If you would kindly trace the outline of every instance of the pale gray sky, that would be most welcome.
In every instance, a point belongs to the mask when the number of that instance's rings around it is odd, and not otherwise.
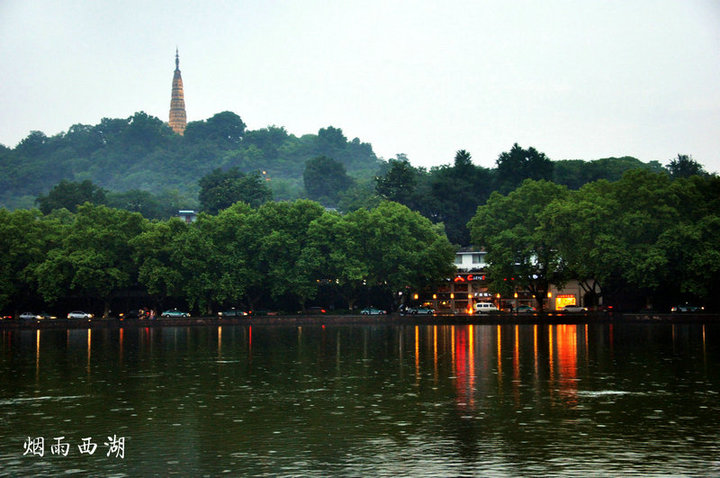
[[[227,109],[240,115],[251,130],[275,124],[299,136],[329,125],[342,128],[346,136],[371,143],[379,156],[388,159],[405,152],[415,166],[450,164],[458,148],[470,151],[476,164],[492,167],[498,155],[517,142],[524,147],[533,146],[555,160],[630,155],[644,161],[657,160],[664,164],[679,153],[691,155],[710,171],[720,172],[720,2],[714,0],[530,1],[310,1],[144,1],[0,0],[0,143],[13,147],[33,129],[53,136],[76,123],[97,124],[102,117],[125,118],[140,110],[167,121],[175,50],[178,45],[189,121],[205,119]]]

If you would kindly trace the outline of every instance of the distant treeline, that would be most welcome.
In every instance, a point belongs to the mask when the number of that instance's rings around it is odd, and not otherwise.
[[[618,181],[597,180],[575,191],[548,181],[525,180],[520,187],[505,195],[493,193],[485,204],[479,207],[469,224],[473,243],[483,245],[488,253],[490,287],[504,296],[512,296],[514,287],[532,293],[541,304],[547,293],[549,284],[561,285],[570,280],[578,280],[586,293],[582,300],[585,305],[606,304],[624,310],[652,309],[669,312],[672,305],[690,302],[718,312],[720,304],[720,176],[699,174],[673,178],[669,173],[632,169]]]
[[[197,221],[189,225],[177,218],[151,222],[137,213],[86,203],[74,213],[62,208],[43,216],[37,209],[0,210],[0,309],[4,313],[43,309],[62,313],[81,308],[97,313],[149,306],[160,309],[171,306],[188,307],[196,313],[211,314],[223,308],[235,307],[247,310],[270,309],[296,312],[314,301],[349,309],[372,304],[397,308],[400,292],[429,289],[454,273],[454,249],[440,227],[398,203],[383,202],[371,210],[362,209],[342,215],[307,199],[290,202],[268,202],[256,208],[239,202],[215,215],[201,213]]]
[[[12,150],[0,145],[0,205],[10,208],[32,207],[37,196],[45,193],[62,180],[77,182],[88,180],[105,189],[115,192],[139,190],[179,199],[186,208],[197,204],[198,180],[215,169],[238,168],[242,172],[264,171],[267,178],[271,178],[274,195],[278,199],[295,199],[303,196],[302,177],[306,159],[324,155],[334,158],[353,176],[370,177],[377,171],[380,164],[370,145],[357,139],[348,141],[340,129],[329,127],[320,129],[318,133],[296,137],[276,125],[250,132],[237,114],[225,111],[206,120],[188,123],[184,136],[177,135],[161,120],[141,112],[125,119],[103,119],[97,126],[75,124],[66,132],[50,137],[39,131],[33,131]]]
[[[85,202],[74,213],[62,207],[44,215],[37,209],[0,210],[0,308],[3,312],[46,307],[60,312],[83,307],[96,312],[139,305],[188,307],[205,315],[226,307],[296,311],[313,304],[350,309],[371,304],[392,309],[416,291],[429,293],[454,274],[454,248],[447,238],[442,227],[397,202],[381,201],[377,206],[340,214],[307,199],[290,202],[267,201],[256,207],[238,201],[215,214],[201,213],[195,223],[187,224],[177,218],[149,221],[138,213]],[[695,174],[685,178],[640,169],[627,172],[619,181],[597,180],[576,190],[549,181],[528,179],[506,195],[496,191],[473,214],[469,223],[473,243],[486,247],[489,266],[486,270],[490,291],[510,298],[515,291],[530,291],[542,308],[549,284],[559,285],[577,279],[585,289],[584,304],[610,304],[621,310],[636,310],[648,305],[667,312],[672,304],[692,302],[718,311],[720,292],[720,176]]]
[[[688,156],[680,155],[665,167],[656,161],[645,163],[631,157],[552,161],[533,147],[525,149],[516,144],[498,156],[493,169],[473,165],[469,151],[458,150],[453,163],[427,169],[413,166],[403,153],[386,161],[376,157],[371,145],[356,138],[348,142],[341,129],[330,126],[300,137],[289,134],[284,128],[275,126],[249,131],[238,114],[225,111],[203,121],[189,122],[184,136],[178,136],[161,120],[141,112],[125,119],[104,119],[95,126],[76,124],[64,133],[50,137],[34,130],[13,149],[0,146],[0,205],[9,209],[39,207],[47,212],[60,206],[72,210],[85,201],[138,212],[150,219],[167,219],[183,208],[199,209],[214,213],[238,200],[250,203],[277,200],[311,199],[344,212],[375,206],[382,200],[398,201],[436,223],[442,223],[451,242],[458,245],[470,245],[470,235],[466,225],[479,205],[483,205],[494,191],[506,194],[518,187],[524,179],[546,180],[575,189],[596,180],[618,181],[627,170],[642,169],[656,172],[665,171],[675,178],[704,173],[702,167]],[[250,198],[244,193],[250,185],[255,195]]]

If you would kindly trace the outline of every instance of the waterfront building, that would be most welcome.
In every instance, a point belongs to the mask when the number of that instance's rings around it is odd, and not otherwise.
[[[486,276],[485,269],[489,265],[486,260],[487,252],[482,249],[463,247],[457,251],[454,261],[457,271],[453,277],[447,279],[438,287],[434,290],[416,294],[414,301],[435,309],[437,313],[443,314],[474,313],[475,305],[479,302],[489,302],[495,305],[499,310],[516,310],[520,306],[536,307],[536,300],[530,292],[520,287],[512,287],[513,293],[507,296],[491,292],[489,288],[489,280]],[[589,305],[586,300],[586,293],[578,281],[572,280],[560,287],[551,283],[544,309],[550,312],[559,310],[566,305]],[[513,285],[515,278],[510,277],[506,279]]]

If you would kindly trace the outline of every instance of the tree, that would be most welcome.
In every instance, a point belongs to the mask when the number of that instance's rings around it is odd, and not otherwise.
[[[477,207],[485,202],[492,191],[492,174],[487,169],[472,165],[470,153],[464,150],[459,150],[456,154],[453,166],[442,166],[431,170],[428,177],[429,191],[421,205],[420,212],[433,221],[444,223],[448,238],[455,244],[464,245],[470,245],[470,236],[466,225],[476,211]]]
[[[173,134],[171,128],[164,122],[158,118],[147,114],[141,111],[136,113],[126,121],[128,125],[122,133],[121,140],[125,148],[133,148],[154,149],[160,146],[165,146],[169,141]]]
[[[108,315],[110,298],[117,289],[131,285],[136,279],[136,269],[132,259],[130,240],[143,232],[147,226],[146,220],[139,214],[87,203],[79,207],[71,223],[63,226],[61,242],[49,251],[45,260],[39,264],[35,271],[39,292],[47,302],[52,302],[64,296],[69,292],[100,300],[104,305],[104,314]]]
[[[562,160],[553,162],[553,182],[564,185],[571,189],[578,189],[585,184],[595,181],[603,179],[614,182],[620,180],[625,171],[633,169],[645,169],[657,172],[661,171],[662,167],[655,161],[644,163],[633,157],[625,156],[620,158],[612,157],[599,159],[590,161],[576,160]]]
[[[259,173],[244,174],[236,168],[231,168],[230,170],[224,171],[217,169],[200,179],[199,184],[200,188],[199,199],[202,210],[210,214],[216,214],[220,211],[239,201],[245,202],[253,207],[257,207],[272,199],[272,192]]]
[[[568,193],[566,188],[547,181],[525,180],[521,186],[506,196],[494,191],[486,204],[479,207],[468,225],[473,243],[487,248],[491,286],[494,290],[505,294],[512,293],[511,287],[523,287],[535,297],[539,310],[543,309],[550,283],[562,283],[562,260],[556,246],[540,227],[541,214],[547,205],[553,201],[564,197]]]
[[[329,206],[336,206],[341,193],[348,189],[353,183],[352,179],[348,176],[345,168],[343,164],[325,156],[320,156],[306,161],[303,176],[304,186],[309,198],[317,201]]]
[[[311,268],[301,260],[308,239],[307,232],[310,224],[324,214],[324,209],[317,203],[307,200],[298,200],[291,203],[268,202],[256,210],[243,225],[244,247],[246,254],[248,266],[252,274],[248,281],[248,298],[253,306],[267,291],[274,300],[296,299],[301,306],[317,292],[316,278],[311,276]]]
[[[668,283],[664,285],[665,293],[675,299],[683,297],[705,302],[718,295],[720,291],[720,227],[720,215],[715,214],[704,217],[696,222],[685,222],[678,224],[661,234],[658,240],[658,245],[662,252],[663,256],[667,258],[666,264],[669,278]],[[670,289],[670,283],[675,287]]]
[[[38,265],[43,262],[53,241],[58,239],[57,222],[43,218],[38,210],[17,210],[12,212],[0,207],[0,235],[3,239],[0,243],[0,296],[0,310],[12,304],[18,307],[26,304],[25,302],[36,296],[35,292],[37,287],[35,271]]]
[[[588,297],[585,305],[599,305],[605,295],[615,293],[626,283],[623,279],[624,268],[628,258],[626,244],[617,233],[617,220],[621,210],[614,197],[609,192],[611,187],[607,181],[602,180],[587,184],[577,191],[572,191],[565,195],[550,202],[539,215],[540,227],[539,233],[547,238],[557,249],[562,265],[559,271],[564,275],[562,281],[576,279]]]
[[[106,198],[106,202],[109,207],[126,210],[132,212],[138,212],[148,219],[167,219],[175,215],[181,207],[178,196],[169,192],[165,192],[160,195],[155,195],[147,191],[135,189],[123,192],[108,192]]]
[[[98,186],[94,185],[90,180],[85,180],[79,183],[62,180],[45,195],[40,196],[35,200],[41,211],[46,214],[53,210],[63,208],[67,209],[72,212],[75,212],[80,204],[87,202],[95,204],[104,204],[106,201],[106,191]]]
[[[398,203],[384,201],[376,208],[369,211],[363,209],[347,214],[346,218],[356,235],[346,243],[354,247],[352,253],[361,255],[367,264],[367,271],[364,280],[367,285],[381,287],[394,301],[397,292],[409,288],[421,290],[454,273],[453,261],[455,249],[449,242],[442,227],[431,223],[428,219]]]
[[[186,140],[193,142],[197,142],[201,141],[212,142],[222,147],[233,147],[239,145],[242,141],[245,131],[246,125],[238,115],[229,111],[226,111],[216,114],[204,121],[197,121],[188,123],[184,135]]]
[[[673,178],[686,178],[695,175],[707,175],[702,165],[693,160],[691,156],[678,154],[677,158],[670,161],[666,167],[667,170]]]
[[[390,159],[388,163],[389,167],[385,175],[376,177],[376,193],[383,199],[400,203],[408,206],[413,204],[415,200],[415,192],[418,181],[418,170],[412,167],[405,155],[399,155],[394,159]]]
[[[515,143],[509,152],[503,152],[498,158],[496,162],[496,168],[497,190],[502,193],[507,193],[519,186],[525,179],[542,180],[552,181],[553,175],[553,164],[551,160],[546,157],[544,153],[538,152],[535,148],[531,147],[526,150]]]
[[[170,297],[181,297],[185,295],[184,287],[193,276],[194,271],[186,271],[182,269],[181,258],[184,251],[181,247],[189,226],[183,221],[177,218],[173,218],[166,221],[150,222],[146,229],[129,241],[132,253],[132,258],[138,269],[138,282],[145,287],[148,293],[155,298],[156,302],[161,306],[164,299]]]
[[[349,310],[353,310],[355,302],[364,286],[364,280],[368,275],[368,264],[362,250],[356,241],[360,233],[355,227],[355,223],[346,216],[334,213],[325,213],[310,223],[307,234],[308,242],[303,251],[300,262],[318,284],[328,284],[347,302]]]
[[[340,194],[340,198],[338,202],[338,209],[343,212],[348,212],[357,210],[363,208],[371,209],[378,206],[381,200],[377,195],[375,191],[375,185],[374,181],[368,180],[356,182],[356,184]]]

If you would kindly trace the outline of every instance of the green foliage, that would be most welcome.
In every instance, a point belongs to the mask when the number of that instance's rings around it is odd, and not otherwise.
[[[230,111],[226,111],[217,114],[204,121],[189,122],[187,126],[184,134],[187,141],[194,143],[203,142],[208,142],[228,148],[239,145],[243,138],[245,131],[246,125],[238,115]]]
[[[257,207],[272,199],[272,192],[266,182],[259,173],[244,174],[235,167],[227,171],[217,169],[200,179],[199,184],[200,188],[199,199],[202,210],[210,214],[215,214],[237,202],[242,201],[253,207]]]
[[[18,307],[23,306],[27,300],[35,296],[36,284],[34,271],[43,260],[52,243],[56,236],[52,229],[51,221],[42,221],[42,216],[38,210],[18,210],[11,213],[5,209],[0,209],[0,258],[0,310],[12,304]]]
[[[553,175],[553,182],[564,185],[572,189],[578,189],[588,183],[603,179],[614,182],[620,180],[625,172],[634,169],[645,169],[657,172],[663,169],[656,162],[644,163],[635,158],[626,156],[619,158],[612,157],[599,159],[591,161],[575,160],[562,160],[554,162]]]
[[[85,180],[79,183],[63,180],[50,190],[48,194],[39,196],[36,201],[40,209],[45,215],[56,209],[64,208],[72,212],[76,211],[78,206],[86,202],[97,204],[105,204],[106,200],[106,191],[95,185],[89,180]]]
[[[39,292],[47,302],[53,302],[69,292],[101,300],[104,304],[107,313],[109,300],[113,292],[135,282],[136,268],[131,258],[132,252],[129,242],[145,230],[147,224],[140,214],[109,208],[105,206],[86,203],[79,208],[71,223],[60,225],[61,240],[49,250],[46,257],[35,269],[35,274]]]
[[[701,164],[692,159],[692,157],[688,155],[683,155],[679,154],[676,158],[670,161],[666,168],[667,170],[673,178],[686,178],[695,175],[703,176],[707,174]]]
[[[254,308],[263,305],[302,306],[316,296],[320,287],[328,288],[352,304],[371,288],[383,290],[389,302],[399,289],[407,287],[422,288],[452,273],[453,249],[440,227],[400,204],[386,202],[373,210],[361,209],[345,216],[326,211],[320,204],[305,199],[292,202],[269,202],[255,209],[240,201],[214,215],[201,213],[195,223],[187,224],[177,218],[150,222],[137,213],[85,203],[74,213],[62,208],[44,216],[37,210],[0,211],[0,231],[8,240],[3,241],[0,259],[4,274],[1,279],[0,306],[4,308],[42,300],[51,304],[78,297],[102,306],[107,314],[111,300],[129,287],[142,287],[152,302],[159,306],[168,301],[188,304],[193,310],[209,314],[219,305]]]
[[[427,217],[436,222],[440,222],[444,224],[449,239],[454,243],[460,245],[466,245],[470,243],[470,236],[466,225],[475,212],[478,206],[485,203],[493,190],[493,174],[487,169],[471,164],[471,154],[464,150],[459,150],[456,154],[454,166],[444,166],[431,170],[428,181],[429,190],[425,193],[420,211]]]
[[[689,178],[672,180],[666,173],[637,169],[626,172],[620,181],[612,182],[602,180],[587,184],[578,190],[562,194],[547,202],[540,193],[533,193],[535,205],[518,195],[526,185],[505,197],[494,195],[472,220],[473,239],[487,246],[492,272],[502,269],[502,274],[508,274],[507,264],[523,264],[522,257],[542,257],[542,253],[522,247],[531,239],[544,244],[557,256],[546,271],[552,282],[561,284],[569,279],[577,279],[592,300],[616,301],[633,296],[635,302],[657,303],[661,308],[669,308],[671,301],[698,300],[707,303],[717,296],[720,267],[718,262],[720,213],[718,190],[720,178],[695,175]],[[506,221],[518,211],[525,211],[527,218],[537,217],[538,223],[521,229]]]
[[[515,143],[509,152],[503,152],[498,158],[496,162],[496,172],[497,190],[503,193],[507,193],[520,186],[525,179],[542,180],[546,180],[551,181],[553,177],[553,162],[542,153],[531,147],[526,150]]]
[[[144,231],[129,241],[132,252],[132,258],[138,269],[138,280],[140,284],[144,285],[148,293],[158,298],[170,297],[175,298],[183,296],[186,277],[190,276],[192,271],[183,271],[180,266],[183,251],[181,247],[188,229],[187,224],[179,219],[174,218],[164,222],[155,222],[149,223]]]
[[[468,224],[473,242],[484,245],[488,250],[489,273],[492,282],[491,287],[495,290],[506,294],[510,293],[508,281],[512,282],[516,287],[525,288],[536,297],[539,309],[542,310],[544,302],[550,283],[556,283],[563,278],[558,273],[562,267],[562,259],[553,240],[541,230],[541,216],[545,208],[554,201],[564,198],[568,193],[566,188],[547,181],[525,180],[521,187],[504,196],[497,192],[493,193],[485,205],[478,207],[476,214]]]
[[[182,199],[177,191],[165,191],[157,195],[143,190],[135,189],[124,192],[108,192],[106,198],[106,203],[109,207],[126,210],[132,212],[137,212],[147,219],[168,219],[176,215],[179,210],[187,206],[188,200]]]
[[[327,206],[336,206],[341,193],[349,188],[353,183],[352,179],[348,176],[345,168],[343,164],[325,156],[320,156],[306,161],[303,176],[304,186],[309,198],[319,202]]]
[[[405,155],[398,155],[396,159],[391,159],[388,163],[388,168],[384,176],[376,176],[376,192],[380,198],[390,201],[393,201],[411,207],[417,202],[416,189],[419,177],[423,174],[422,170],[413,167]]]
[[[363,208],[373,208],[378,206],[381,200],[377,195],[375,191],[375,181],[367,180],[359,181],[353,186],[342,193],[338,202],[338,207],[340,211],[347,212],[354,211]]]
[[[244,122],[237,114],[225,110],[204,121],[190,122],[184,136],[178,136],[161,120],[141,112],[124,119],[103,118],[98,125],[72,125],[67,132],[51,137],[34,130],[15,149],[0,148],[0,205],[10,208],[27,207],[29,199],[44,195],[60,181],[81,182],[86,180],[113,193],[140,190],[154,194],[158,191],[181,191],[185,209],[197,201],[198,179],[219,168],[225,170],[236,168],[241,172],[266,171],[268,176],[283,186],[278,197],[288,201],[303,195],[300,179],[306,160],[323,155],[333,158],[344,166],[350,176],[370,179],[380,165],[370,145],[357,139],[347,140],[340,129],[331,127],[322,129],[315,135],[311,134],[298,137],[288,134],[284,128],[273,126],[254,131],[247,131]]]

